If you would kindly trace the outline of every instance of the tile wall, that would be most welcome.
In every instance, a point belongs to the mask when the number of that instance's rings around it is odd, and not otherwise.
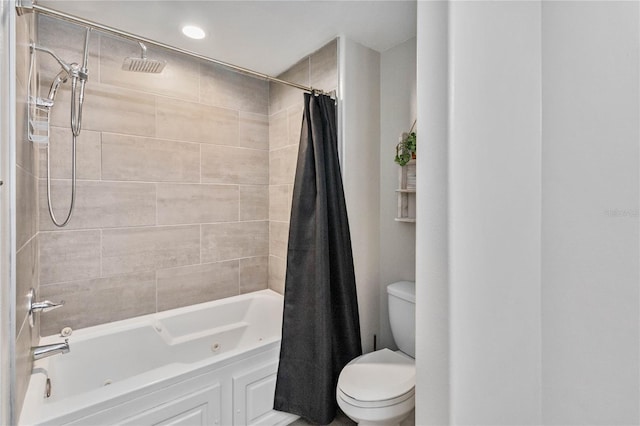
[[[46,183],[46,151],[40,151],[38,192],[39,272],[41,298],[67,301],[64,308],[47,313],[42,325],[42,335],[57,333],[64,325],[79,328],[264,289],[268,287],[269,223],[269,83],[150,47],[147,56],[168,61],[162,74],[133,73],[120,70],[125,57],[140,55],[139,45],[92,31],[90,47],[89,80],[83,112],[82,131],[78,140],[78,173],[76,207],[68,227],[56,229],[47,212]],[[53,210],[60,217],[64,216],[70,200],[70,91],[67,83],[58,94],[52,116],[51,149]],[[39,42],[67,60],[80,62],[84,31],[72,25],[44,17],[39,19]],[[60,68],[47,56],[40,59],[41,90],[47,94],[51,79]]]
[[[269,115],[269,267],[269,288],[284,294],[284,288],[290,213],[303,111],[303,93],[297,89],[270,82]],[[336,90],[338,85],[337,38],[314,53],[301,60],[279,76],[282,79],[327,91]]]
[[[95,32],[91,34],[89,67],[90,75],[83,113],[83,127],[78,142],[77,192],[75,212],[68,226],[60,230],[53,225],[47,211],[45,150],[39,151],[38,186],[39,297],[68,302],[64,308],[48,313],[40,334],[55,334],[64,326],[80,328],[268,288],[283,292],[289,214],[302,114],[302,92],[149,47],[148,57],[166,60],[168,64],[161,74],[130,73],[121,70],[123,58],[140,54],[138,45]],[[59,91],[52,116],[51,148],[53,211],[59,216],[65,215],[70,197],[70,175],[69,84]],[[282,77],[329,91],[337,87],[337,44],[335,40],[283,73]],[[84,31],[76,26],[44,17],[38,22],[39,42],[68,60],[81,61]],[[45,95],[59,67],[50,57],[42,56],[39,66],[41,89]]]

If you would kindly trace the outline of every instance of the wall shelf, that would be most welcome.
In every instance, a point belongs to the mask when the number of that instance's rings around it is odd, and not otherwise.
[[[395,221],[399,222],[412,223],[416,223],[416,159],[410,161],[405,166],[401,166],[399,172],[399,184],[396,190],[398,205],[398,209]]]
[[[414,218],[395,218],[394,220],[398,222],[412,223],[416,223],[416,219]]]

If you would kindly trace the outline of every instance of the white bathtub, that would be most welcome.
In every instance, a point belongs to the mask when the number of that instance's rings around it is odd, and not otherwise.
[[[69,340],[71,352],[36,361],[19,423],[26,425],[48,424],[99,425],[127,424],[234,425],[257,424],[279,425],[291,423],[297,417],[272,410],[280,340],[283,297],[268,290],[74,331]],[[40,340],[40,345],[62,342],[61,336],[50,336]],[[51,382],[51,397],[45,398],[46,378]]]

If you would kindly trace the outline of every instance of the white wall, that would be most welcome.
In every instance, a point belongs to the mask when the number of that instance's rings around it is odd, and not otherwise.
[[[408,132],[416,116],[416,38],[411,39],[382,53],[380,60],[380,202],[379,210],[380,214],[379,234],[380,238],[379,278],[380,296],[378,347],[396,348],[390,329],[388,314],[388,302],[386,288],[389,283],[401,280],[415,280],[415,224],[393,221],[397,214],[397,196],[395,191],[398,187],[398,175],[400,168],[393,160],[398,139],[402,132]]]
[[[447,425],[450,420],[450,397],[449,301],[448,178],[449,91],[448,28],[448,1],[419,1],[417,5],[417,133],[424,142],[420,146],[420,160],[417,164],[416,276],[416,409],[415,424],[420,425]]]
[[[640,266],[638,212],[639,204],[639,51],[639,2],[543,2],[542,11],[543,152],[542,163],[542,295],[543,419],[546,424],[639,424],[639,270]]]
[[[363,351],[368,352],[373,349],[373,335],[378,333],[379,323],[379,228],[379,189],[380,175],[379,171],[380,111],[380,53],[340,36],[339,48],[340,64],[339,82],[340,114],[342,133],[342,151],[341,162],[343,174],[345,195],[350,225],[357,288]]]
[[[450,41],[452,101],[449,138],[451,341],[451,386],[452,422],[458,424],[540,424],[540,101],[540,4],[536,2],[453,2],[450,11]]]
[[[418,334],[416,424],[638,424],[639,418],[639,213],[639,9],[638,2],[418,2],[418,132],[429,140],[428,155],[433,161],[418,164],[417,281]]]

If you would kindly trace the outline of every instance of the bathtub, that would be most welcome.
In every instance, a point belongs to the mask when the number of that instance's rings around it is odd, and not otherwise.
[[[29,425],[174,424],[187,425],[284,425],[296,420],[296,416],[272,410],[279,350],[283,301],[283,297],[269,289],[225,299],[78,330],[69,337],[71,352],[35,361],[19,424]],[[62,342],[61,336],[49,336],[41,339],[40,345]],[[50,386],[50,397],[45,397],[48,379]]]

